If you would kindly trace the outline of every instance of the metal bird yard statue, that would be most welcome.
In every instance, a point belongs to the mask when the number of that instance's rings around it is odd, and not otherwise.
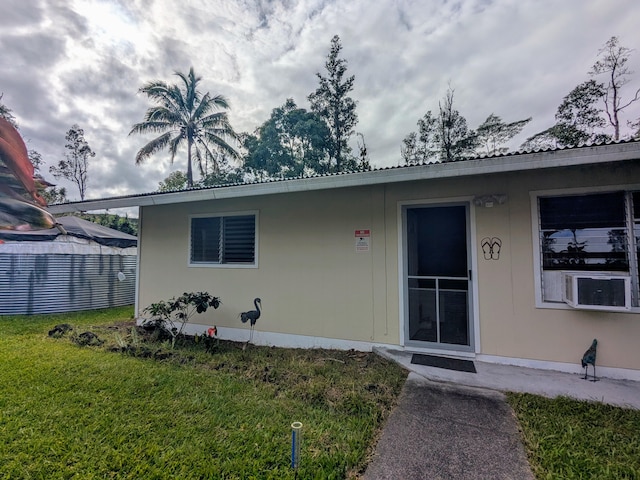
[[[252,341],[253,333],[255,325],[261,314],[261,298],[254,298],[254,305],[256,309],[245,312],[240,313],[239,317],[240,316],[242,323],[250,322],[250,336],[248,342],[244,345],[243,350],[247,347],[245,346]]]
[[[588,365],[593,365],[593,370],[592,381],[597,381],[595,364],[596,360],[597,339],[594,339],[590,347],[584,354],[581,362],[582,366],[585,370],[585,375],[582,379],[588,379]]]

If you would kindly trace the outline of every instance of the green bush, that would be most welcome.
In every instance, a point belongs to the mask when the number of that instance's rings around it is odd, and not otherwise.
[[[207,311],[210,306],[216,309],[220,306],[221,302],[219,298],[211,295],[207,292],[185,293],[180,296],[172,298],[170,300],[153,303],[145,308],[143,311],[152,315],[151,319],[144,319],[142,324],[152,329],[156,329],[159,333],[159,339],[165,336],[171,339],[172,348],[175,348],[176,341],[182,334],[184,328],[193,315],[203,313]]]

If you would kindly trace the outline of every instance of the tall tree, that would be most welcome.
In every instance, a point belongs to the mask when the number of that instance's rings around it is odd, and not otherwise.
[[[621,112],[640,99],[640,89],[636,90],[627,100],[623,100],[622,91],[624,86],[628,84],[632,73],[627,64],[633,50],[620,46],[618,38],[614,36],[609,39],[598,53],[600,57],[588,72],[593,78],[578,85],[564,98],[556,113],[556,124],[549,128],[529,138],[521,147],[526,148],[540,148],[560,146],[569,146],[610,139],[619,140],[621,135]],[[609,135],[606,131],[607,126],[613,127],[613,136]],[[595,79],[602,76],[606,79],[603,84]],[[633,129],[633,123],[628,124]]]
[[[591,79],[578,85],[565,97],[557,110],[555,117],[559,125],[564,126],[565,136],[558,135],[564,145],[575,144],[595,139],[602,134],[601,130],[607,125],[601,115],[602,111],[597,105],[599,100],[604,97],[605,93],[604,85]],[[575,132],[571,138],[571,132]]]
[[[69,130],[65,136],[66,142],[65,147],[67,151],[64,159],[60,160],[58,164],[50,167],[50,172],[57,178],[64,178],[71,181],[77,185],[81,200],[85,199],[86,190],[88,178],[88,167],[89,159],[94,157],[95,154],[84,137],[84,130],[75,123]]]
[[[325,66],[327,70],[327,76],[315,73],[319,80],[319,87],[308,96],[312,111],[316,112],[327,122],[331,135],[330,148],[329,152],[331,160],[335,162],[335,171],[341,171],[349,162],[351,149],[348,144],[349,139],[353,133],[358,120],[356,112],[356,102],[348,95],[353,89],[355,76],[345,77],[347,66],[347,60],[338,57],[342,48],[339,36],[335,35],[332,39],[330,51]]]
[[[425,145],[418,142],[418,136],[416,132],[411,132],[402,140],[401,151],[401,155],[406,164],[414,164],[426,160],[428,157],[426,153],[423,149]],[[431,117],[431,112],[429,111],[425,116]]]
[[[598,52],[601,57],[592,67],[589,74],[593,76],[605,75],[607,79],[604,85],[604,102],[605,110],[609,123],[614,129],[614,139],[619,141],[620,135],[620,113],[632,104],[640,99],[640,87],[636,90],[631,99],[627,100],[623,100],[621,91],[623,86],[629,83],[629,76],[633,73],[627,65],[627,63],[633,50],[619,45],[619,40],[616,36],[612,36]]]
[[[477,129],[478,148],[484,153],[488,155],[503,154],[507,152],[508,148],[503,145],[521,132],[525,125],[531,121],[531,117],[526,119],[508,123],[503,122],[500,117],[492,113]]]
[[[244,168],[248,171],[263,177],[290,177],[299,175],[307,171],[318,173],[324,173],[328,171],[331,134],[328,127],[322,118],[317,114],[298,107],[292,98],[286,100],[285,104],[272,110],[270,118],[256,130],[255,135],[247,135],[244,140],[244,146],[246,151]]]
[[[592,79],[578,85],[564,97],[555,114],[556,124],[551,127],[528,138],[521,147],[528,149],[564,147],[573,146],[596,141],[602,141],[610,138],[603,130],[607,123],[602,116],[602,109],[598,107],[598,103],[604,96],[604,85]]]
[[[236,141],[237,137],[228,120],[227,113],[219,110],[230,108],[226,98],[220,95],[213,96],[208,92],[203,95],[198,89],[201,78],[196,76],[192,67],[187,75],[179,72],[174,73],[181,79],[181,85],[172,85],[162,81],[152,81],[140,88],[139,92],[146,94],[155,105],[147,110],[143,122],[135,124],[129,134],[161,133],[161,135],[152,140],[140,149],[136,156],[136,164],[140,164],[155,153],[168,148],[170,153],[170,159],[172,164],[180,146],[186,144],[187,152],[187,186],[193,186],[193,178],[192,161],[194,157],[202,176],[206,175],[205,162],[212,162],[214,172],[219,171],[218,156],[222,153],[239,159],[239,155],[230,142]]]
[[[445,162],[464,160],[474,156],[477,143],[477,134],[468,128],[466,120],[454,107],[454,90],[449,88],[444,98],[439,104],[439,113],[436,118],[429,110],[418,122],[419,131],[410,133],[403,141],[401,152],[403,157],[407,163],[436,161]]]
[[[454,90],[449,88],[443,103],[439,104],[440,113],[437,133],[441,139],[441,161],[450,161],[463,160],[474,156],[477,139],[475,132],[468,129],[466,120],[458,111],[453,108]]]

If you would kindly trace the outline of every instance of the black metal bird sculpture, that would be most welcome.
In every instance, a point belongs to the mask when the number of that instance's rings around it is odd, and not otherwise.
[[[261,298],[254,298],[254,305],[257,309],[240,313],[241,321],[245,323],[250,320],[250,326],[254,326],[258,318],[260,317],[261,313],[260,307],[261,303]]]
[[[254,328],[256,321],[260,318],[261,312],[261,298],[255,298],[254,301],[255,310],[240,313],[240,316],[242,323],[250,322],[250,336],[248,342],[249,344],[252,340]],[[246,349],[246,343],[245,346]]]
[[[585,375],[582,379],[588,379],[588,366],[589,364],[593,366],[593,372],[592,381],[597,381],[595,364],[596,360],[597,339],[594,339],[591,345],[588,350],[584,354],[581,363],[583,368],[585,368]]]

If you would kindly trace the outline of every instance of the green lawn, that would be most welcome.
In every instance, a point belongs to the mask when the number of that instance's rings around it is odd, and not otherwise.
[[[108,326],[130,319],[131,308],[62,315],[0,318],[0,478],[22,479],[97,478],[165,479],[238,478],[295,478],[290,466],[290,425],[294,420],[304,423],[302,457],[298,478],[343,479],[361,474],[379,431],[396,400],[407,372],[375,355],[355,352],[280,349],[249,346],[245,352],[231,342],[222,342],[214,354],[205,353],[201,344],[168,352],[165,344],[161,360],[111,352],[109,346],[139,341],[129,333],[132,327],[121,325],[117,330]],[[76,334],[89,329],[108,341],[101,347],[80,347],[69,340],[48,338],[47,331],[60,322],[74,325]]]
[[[549,399],[529,394],[519,394],[509,393],[508,399],[517,415],[523,434],[530,462],[537,479],[640,479],[640,411],[615,407],[595,402],[577,401],[565,397]]]
[[[202,344],[190,344],[171,351],[168,344],[147,346],[132,332],[130,307],[74,314],[25,317],[0,317],[0,479],[116,478],[121,479],[296,478],[290,467],[290,424],[300,420],[304,425],[300,479],[350,479],[362,473],[381,427],[393,407],[407,374],[402,369],[372,354],[338,351],[281,349],[249,346],[244,352],[237,343],[221,342],[214,354],[206,353]],[[507,394],[518,418],[532,466],[537,479],[640,479],[640,412],[564,398],[552,400],[528,394]],[[106,341],[102,347],[79,347],[68,338],[48,338],[47,331],[60,322],[73,325],[75,334],[90,330]],[[110,351],[125,345],[139,356]]]

